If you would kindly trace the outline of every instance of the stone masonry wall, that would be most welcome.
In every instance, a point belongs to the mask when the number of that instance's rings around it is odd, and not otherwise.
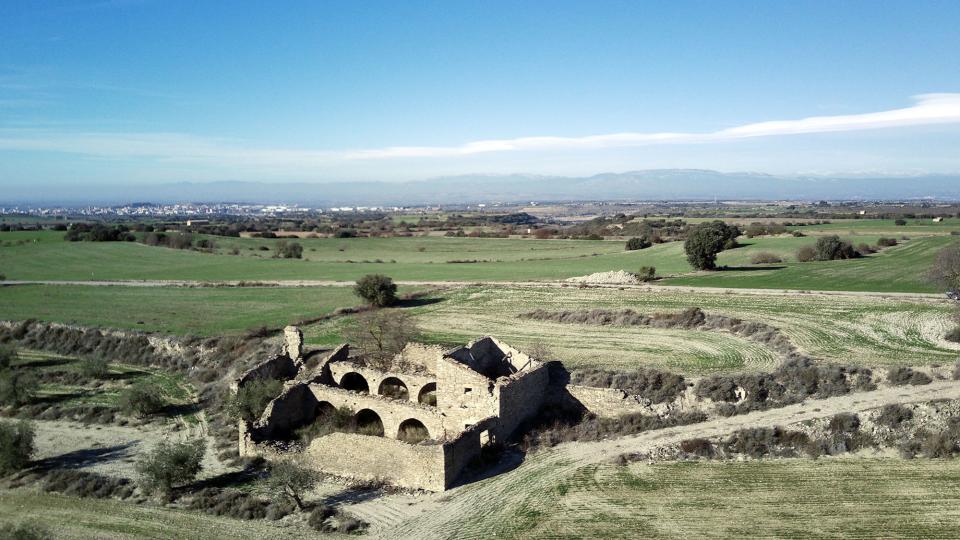
[[[533,369],[520,372],[509,379],[501,379],[497,381],[495,394],[499,405],[498,416],[498,426],[496,436],[503,440],[510,436],[523,421],[534,416],[539,412],[544,400],[546,389],[549,383],[549,373],[546,365],[540,365]]]
[[[444,429],[444,420],[439,411],[435,408],[406,401],[402,401],[375,395],[362,394],[320,384],[313,384],[309,386],[316,401],[329,403],[337,408],[344,407],[350,408],[355,413],[365,409],[373,410],[379,416],[384,427],[384,435],[388,438],[397,438],[400,424],[409,419],[415,419],[424,424],[428,431],[430,438],[441,439],[452,433]]]

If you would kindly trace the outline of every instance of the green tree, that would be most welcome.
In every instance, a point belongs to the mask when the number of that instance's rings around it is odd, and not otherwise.
[[[145,416],[159,412],[167,405],[162,389],[156,384],[144,381],[134,384],[122,391],[119,397],[119,405],[122,411],[132,411],[138,416]]]
[[[4,345],[0,345],[0,369],[6,369],[10,367],[16,361],[18,357],[16,349],[12,347]]]
[[[684,246],[688,261],[697,270],[711,270],[716,268],[716,257],[718,253],[725,249],[736,247],[736,239],[740,232],[739,227],[728,225],[721,221],[715,221],[694,226],[689,231]]]
[[[33,398],[37,391],[39,386],[35,377],[31,374],[16,370],[10,369],[0,370],[0,404],[5,405],[21,406],[30,402]]]
[[[269,476],[264,483],[266,493],[275,498],[291,500],[301,512],[305,509],[304,495],[315,487],[319,479],[319,475],[315,472],[288,461],[278,461],[270,465]]]
[[[176,486],[193,480],[202,469],[202,460],[206,449],[205,440],[197,439],[181,442],[161,441],[149,452],[137,462],[136,469],[140,477],[140,486],[147,494],[157,492],[165,497],[169,497]]]
[[[389,276],[378,274],[368,274],[359,279],[354,288],[356,294],[370,304],[379,307],[384,307],[392,305],[397,302],[397,287]]]

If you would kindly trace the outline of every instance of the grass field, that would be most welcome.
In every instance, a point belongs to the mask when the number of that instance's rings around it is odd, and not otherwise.
[[[551,310],[630,309],[643,313],[674,312],[696,306],[708,312],[768,323],[781,329],[801,350],[817,358],[870,365],[946,363],[956,361],[958,347],[941,339],[952,326],[948,304],[872,297],[805,295],[748,295],[682,292],[666,288],[653,291],[535,287],[470,287],[446,293],[443,301],[413,309],[418,323],[432,342],[459,343],[484,335],[494,335],[520,348],[543,342],[567,366],[592,366],[622,368],[649,365],[669,368],[690,374],[770,368],[779,358],[764,346],[726,333],[695,330],[673,330],[565,324],[517,319],[517,315],[537,309]],[[337,326],[345,324],[342,320],[311,326],[306,331],[307,340],[335,341]]]
[[[0,319],[29,319],[97,326],[146,330],[175,334],[214,335],[237,333],[260,326],[279,327],[301,320],[325,315],[341,307],[357,306],[361,303],[350,287],[274,288],[268,287],[202,288],[42,285],[0,286]],[[416,290],[409,287],[401,287],[400,293]]]
[[[827,538],[955,538],[960,536],[960,465],[957,461],[881,459],[784,460],[757,462],[640,464],[627,467],[600,465],[582,467],[569,477],[557,478],[546,490],[529,491],[521,504],[477,505],[457,523],[456,538]],[[522,482],[515,489],[524,490]]]
[[[677,276],[666,283],[724,287],[894,291],[899,292],[935,292],[939,289],[923,277],[938,250],[957,240],[950,236],[921,237],[860,260],[805,263],[792,262],[797,248],[816,242],[816,237],[782,237],[743,239],[744,246],[721,253],[717,263],[733,268],[722,272],[692,274],[679,241],[632,252],[623,251],[623,242],[423,237],[399,238],[302,239],[306,260],[272,259],[272,251],[260,251],[258,246],[274,246],[277,240],[218,238],[218,253],[212,254],[146,246],[134,243],[64,243],[61,233],[45,231],[0,233],[0,273],[12,280],[340,280],[351,281],[369,273],[384,273],[398,280],[425,281],[488,281],[553,280],[612,270],[634,270],[642,266],[655,266],[660,276]],[[752,256],[763,251],[779,254],[787,262],[770,266],[750,266]],[[854,243],[874,243],[879,235],[858,234],[847,238]],[[236,246],[242,255],[225,255]]]

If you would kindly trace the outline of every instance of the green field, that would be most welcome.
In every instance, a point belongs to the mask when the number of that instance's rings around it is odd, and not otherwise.
[[[183,335],[188,334],[205,336],[237,333],[260,326],[279,327],[302,320],[329,314],[337,308],[355,306],[361,303],[350,287],[318,287],[302,288],[248,287],[214,288],[37,285],[0,286],[0,318],[19,320],[32,318],[40,320],[103,327],[136,329]],[[402,287],[400,293],[409,292],[414,288]]]
[[[25,522],[42,525],[58,539],[114,539],[143,538],[192,540],[200,538],[209,539],[262,538],[315,538],[317,533],[301,527],[281,527],[263,520],[240,520],[177,509],[135,504],[113,500],[93,499],[21,490],[0,491],[0,522],[20,523]]]
[[[765,462],[688,462],[622,467],[603,464],[578,468],[572,475],[537,480],[533,491],[519,478],[510,504],[477,504],[461,509],[466,512],[437,535],[446,538],[812,538],[955,538],[960,536],[960,465],[956,461],[881,459],[826,459],[816,460],[781,460]]]
[[[124,243],[63,242],[61,233],[47,231],[0,233],[0,273],[10,280],[185,280],[208,281],[239,280],[335,280],[352,281],[367,273],[384,273],[398,280],[423,281],[516,281],[561,279],[603,271],[634,270],[642,266],[655,266],[660,276],[678,276],[665,283],[721,287],[904,292],[935,292],[939,289],[923,277],[939,250],[957,240],[949,236],[920,237],[860,260],[796,263],[794,255],[799,248],[817,241],[815,237],[774,237],[743,239],[743,246],[721,253],[717,261],[731,270],[692,275],[680,242],[657,245],[645,250],[626,252],[621,241],[583,241],[425,237],[395,238],[303,239],[305,260],[272,259],[272,251],[260,251],[258,246],[274,246],[278,240],[217,238],[217,253],[212,254]],[[750,265],[751,258],[760,251],[778,254],[786,262],[770,266]],[[853,243],[875,243],[879,235],[861,234],[845,237]],[[227,255],[236,247],[241,255]]]
[[[767,323],[781,329],[801,351],[820,359],[869,365],[948,363],[955,361],[960,348],[942,339],[952,326],[951,309],[946,302],[914,301],[891,298],[794,294],[747,295],[676,291],[668,288],[649,290],[603,288],[545,287],[471,287],[447,292],[443,301],[412,309],[428,340],[450,344],[463,342],[484,335],[493,335],[521,348],[544,343],[566,366],[591,366],[624,369],[644,365],[663,367],[689,374],[773,368],[778,359],[766,346],[724,332],[634,327],[629,328],[522,320],[517,315],[537,309],[550,311],[630,308],[640,313],[673,312],[696,306],[707,312]],[[312,325],[304,331],[308,340],[324,343],[338,340],[337,329],[345,323],[341,320]]]

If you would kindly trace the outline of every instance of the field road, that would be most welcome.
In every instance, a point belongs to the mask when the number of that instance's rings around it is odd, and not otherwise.
[[[294,280],[208,281],[170,280],[7,280],[0,282],[0,286],[35,285],[154,287],[183,287],[187,288],[216,287],[273,287],[286,288],[309,287],[351,287],[355,285],[355,281],[313,280]],[[767,289],[703,287],[641,284],[589,284],[590,288],[606,288],[627,289],[641,291],[670,291],[675,292],[779,296],[793,296],[797,295],[814,296],[892,298],[915,300],[951,302],[943,293],[909,293],[887,292]],[[579,284],[560,281],[409,281],[399,280],[394,283],[403,286],[445,287],[483,286],[516,287],[577,287]]]
[[[458,487],[445,493],[423,496],[393,495],[349,506],[350,512],[371,523],[371,535],[380,538],[451,538],[466,539],[483,537],[482,530],[470,530],[465,524],[482,522],[485,514],[504,508],[536,507],[540,498],[583,466],[610,461],[621,454],[645,452],[695,437],[707,438],[725,435],[740,429],[760,427],[782,426],[834,415],[841,412],[861,412],[895,403],[913,403],[944,399],[960,399],[960,381],[935,381],[925,386],[886,387],[877,390],[824,399],[814,399],[782,408],[729,417],[721,417],[701,423],[652,431],[631,436],[594,442],[566,443],[531,456],[520,466],[494,478]]]

